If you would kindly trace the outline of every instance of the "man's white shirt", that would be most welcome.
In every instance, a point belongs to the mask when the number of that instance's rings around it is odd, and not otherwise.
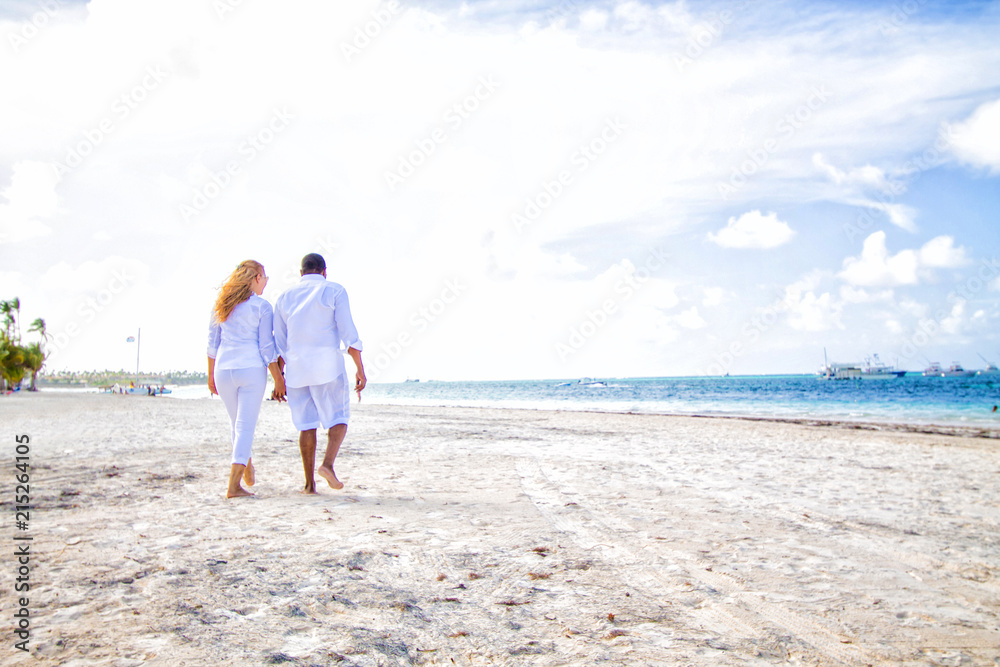
[[[362,344],[352,318],[346,290],[339,284],[329,281],[319,274],[305,274],[299,282],[279,296],[274,307],[274,335],[278,353],[285,361],[284,375],[287,388],[327,384],[345,375],[346,386],[354,386],[346,381],[346,370],[343,355],[348,347],[362,351]]]

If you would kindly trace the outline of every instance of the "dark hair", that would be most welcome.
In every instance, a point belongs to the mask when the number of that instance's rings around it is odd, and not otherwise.
[[[313,273],[314,274],[319,273],[326,269],[326,264],[324,258],[320,255],[316,253],[310,253],[303,257],[301,264],[301,269],[302,273],[307,274]]]

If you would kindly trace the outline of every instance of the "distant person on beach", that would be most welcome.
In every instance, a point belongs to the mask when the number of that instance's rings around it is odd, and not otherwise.
[[[361,355],[362,345],[351,315],[347,292],[342,286],[326,279],[326,263],[322,256],[311,252],[302,259],[299,282],[279,296],[275,304],[274,335],[287,386],[287,397],[294,426],[300,432],[299,443],[305,477],[304,494],[317,494],[314,475],[318,427],[328,429],[326,452],[317,473],[334,489],[344,488],[334,471],[334,462],[346,434],[350,411],[350,391],[352,387],[359,397],[366,384]],[[348,379],[341,345],[353,359],[356,369],[353,384]]]
[[[256,481],[251,458],[253,437],[267,383],[267,371],[270,370],[275,383],[274,397],[280,401],[285,395],[284,381],[278,364],[273,331],[273,308],[261,295],[268,281],[263,265],[251,259],[239,264],[221,288],[210,319],[208,338],[208,386],[211,393],[220,396],[231,419],[232,463],[227,493],[228,498],[252,496],[240,483],[241,479],[252,487]]]

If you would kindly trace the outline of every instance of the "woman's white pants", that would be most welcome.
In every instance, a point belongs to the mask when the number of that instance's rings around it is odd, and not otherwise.
[[[254,368],[223,370],[216,369],[214,377],[217,391],[226,408],[232,422],[232,464],[246,465],[251,457],[251,453],[254,433],[266,387],[267,369],[263,367]]]

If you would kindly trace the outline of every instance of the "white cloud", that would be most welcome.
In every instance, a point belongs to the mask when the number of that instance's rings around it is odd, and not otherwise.
[[[786,310],[789,325],[793,330],[812,332],[844,328],[841,319],[843,304],[839,302],[827,291],[817,296],[815,292],[825,277],[824,272],[814,271],[786,287],[782,304]]]
[[[31,281],[27,275],[17,272],[10,272],[0,271],[0,283],[3,287],[3,291],[0,295],[0,299],[9,299],[15,296],[21,296]]]
[[[674,323],[673,319],[658,308],[638,304],[626,312],[617,331],[632,331],[638,340],[651,345],[654,349],[681,339],[681,333]]]
[[[814,270],[802,276],[797,280],[786,287],[786,297],[790,294],[795,295],[803,292],[817,289],[829,276],[829,273],[819,270]]]
[[[585,31],[597,31],[603,29],[607,23],[608,19],[608,15],[602,11],[594,9],[588,9],[581,13],[579,19],[580,27]]]
[[[849,257],[843,261],[843,270],[838,276],[853,286],[886,287],[917,284],[919,263],[917,253],[912,250],[905,250],[890,257],[885,242],[887,237],[883,231],[877,231],[866,238],[860,257]]]
[[[102,292],[106,291],[112,294],[119,294],[126,288],[130,288],[143,283],[149,278],[149,267],[138,259],[129,259],[119,256],[111,256],[99,261],[86,261],[76,266],[62,260],[49,268],[38,279],[42,288],[65,295],[76,295]]]
[[[844,171],[829,163],[821,153],[816,153],[813,157],[813,164],[828,176],[834,184],[848,188],[874,189],[884,193],[899,194],[902,187],[900,183],[890,180],[883,169],[870,165],[854,168],[849,171]]]
[[[953,153],[963,162],[979,167],[987,167],[992,174],[1000,173],[1000,99],[980,105],[964,122],[947,126],[952,138],[951,144]]]
[[[949,315],[941,320],[941,328],[945,333],[954,334],[960,333],[963,327],[966,302],[965,300],[959,300],[953,306]]]
[[[926,317],[929,311],[929,307],[925,304],[923,304],[912,299],[903,299],[898,303],[900,310],[917,318],[922,318]]]
[[[885,213],[891,223],[900,228],[910,232],[916,232],[917,228],[915,222],[915,218],[917,214],[916,210],[909,206],[903,204],[879,201],[865,200],[851,201],[849,203]]]
[[[819,296],[810,291],[802,294],[798,301],[789,304],[788,324],[794,329],[800,331],[825,331],[834,328],[845,328],[840,320],[841,316],[842,305],[836,302],[829,293],[824,293]]]
[[[673,318],[679,326],[691,330],[704,328],[707,324],[705,320],[699,315],[696,305],[692,307],[682,312]]]
[[[55,188],[60,179],[52,165],[46,162],[34,161],[23,161],[14,164],[11,184],[0,193],[8,202],[0,204],[0,243],[13,243],[50,234],[52,229],[42,223],[40,219],[49,217],[57,212],[59,203]]]
[[[955,247],[953,238],[945,235],[936,237],[927,242],[918,250],[903,250],[894,255],[890,255],[886,247],[886,237],[885,232],[879,231],[872,234],[865,240],[860,257],[847,257],[843,263],[843,270],[837,275],[852,286],[881,287],[889,287],[919,284],[921,277],[930,277],[930,269],[943,268],[957,268],[968,264],[964,247]]]
[[[891,179],[884,169],[869,164],[846,171],[833,165],[820,153],[815,153],[812,159],[813,165],[826,175],[829,180],[838,188],[828,196],[831,200],[878,211],[884,213],[892,224],[911,232],[916,232],[915,220],[917,213],[913,208],[890,200],[906,191],[904,182]],[[873,200],[872,192],[877,193]]]
[[[626,30],[633,30],[638,29],[650,23],[654,16],[653,8],[641,2],[636,2],[632,0],[626,0],[615,5],[614,11],[614,15],[623,22]]]
[[[727,225],[717,233],[709,233],[707,239],[723,247],[734,248],[773,248],[789,242],[795,233],[785,222],[778,220],[776,213],[771,212],[765,215],[758,210],[753,210],[743,214],[739,218],[733,217],[729,218]]]
[[[954,248],[954,241],[952,237],[943,235],[930,240],[920,249],[918,257],[922,266],[930,268],[957,268],[969,264],[963,247]]]
[[[839,291],[841,300],[846,303],[859,304],[892,301],[894,294],[893,290],[889,289],[876,292],[870,292],[864,289],[855,287],[848,285],[842,285]]]
[[[711,307],[719,305],[723,302],[726,295],[726,290],[720,287],[705,287],[703,290],[703,297],[702,304],[707,307]]]

